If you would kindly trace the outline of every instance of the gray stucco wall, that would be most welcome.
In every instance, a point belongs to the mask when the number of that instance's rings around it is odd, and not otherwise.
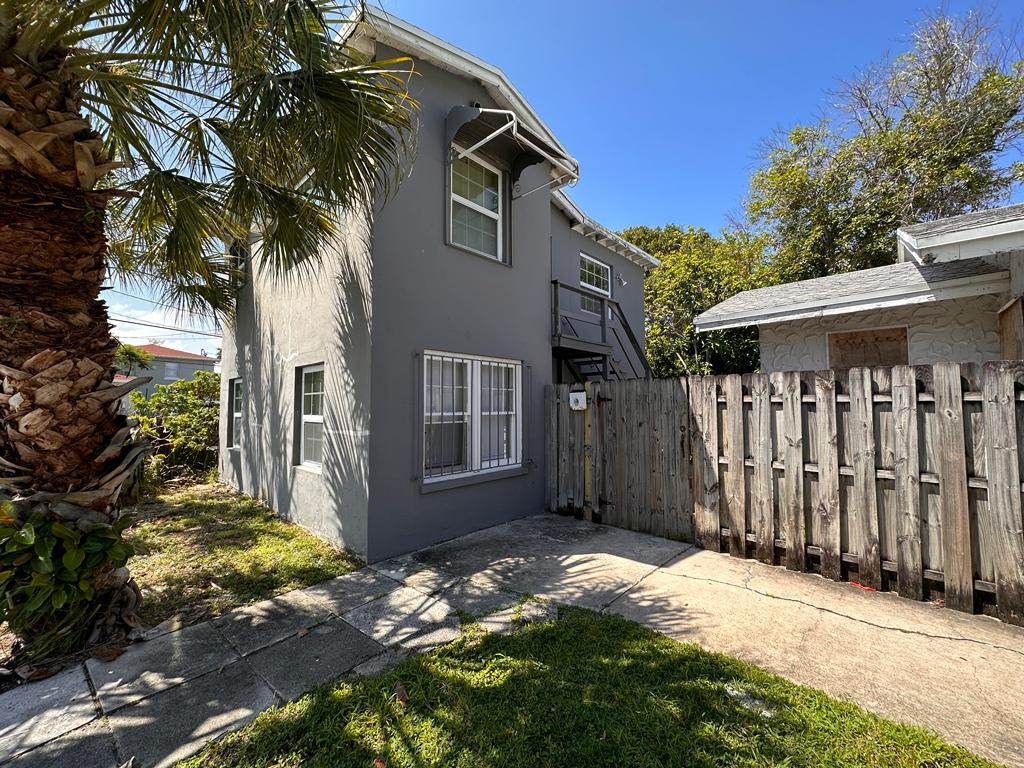
[[[510,266],[444,244],[447,200],[445,193],[445,119],[452,106],[479,102],[484,106],[494,106],[481,86],[418,60],[411,88],[420,105],[416,160],[397,192],[376,215],[373,230],[373,329],[370,458],[369,561],[374,561],[487,526],[543,511],[543,386],[551,381],[550,314],[550,196],[542,191],[511,202]],[[460,487],[422,493],[419,447],[422,440],[421,352],[427,349],[521,360],[524,364],[524,474],[483,481]],[[529,167],[520,179],[524,190],[544,182],[550,170],[546,163]],[[392,51],[378,49],[377,56],[393,55]]]
[[[223,480],[249,495],[263,499],[282,516],[295,521],[363,557],[367,556],[368,464],[368,438],[370,426],[370,349],[372,290],[366,223],[341,217],[342,233],[326,253],[319,273],[297,267],[282,277],[253,275],[239,293],[236,326],[225,329],[222,366],[220,474]],[[298,466],[295,440],[297,368],[323,363],[325,368],[324,459],[321,469]],[[227,448],[229,382],[238,376],[243,380],[244,418],[239,447]]]
[[[788,370],[817,370],[829,367],[827,334],[831,332],[906,326],[908,330],[909,360],[911,364],[929,364],[940,361],[983,362],[1000,358],[997,313],[1006,300],[1006,295],[992,295],[919,304],[898,308],[795,321],[761,326],[759,335],[762,372]]]

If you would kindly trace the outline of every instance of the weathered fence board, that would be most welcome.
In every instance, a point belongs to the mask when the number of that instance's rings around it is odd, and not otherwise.
[[[544,396],[550,419],[545,448],[547,506],[617,526],[696,543],[703,547],[807,571],[835,580],[848,579],[918,600],[941,596],[951,608],[970,612],[985,606],[1007,621],[1024,624],[1024,456],[1020,444],[1024,428],[1024,362],[977,365],[947,363],[925,366],[601,382],[587,385],[588,410],[569,410],[569,385],[555,386]]]

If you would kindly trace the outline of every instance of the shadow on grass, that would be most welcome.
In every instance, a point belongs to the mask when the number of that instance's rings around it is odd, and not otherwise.
[[[266,713],[245,729],[214,744],[186,764],[192,768],[226,766],[269,768],[371,766],[378,757],[390,768],[402,766],[776,766],[976,766],[991,765],[919,729],[889,722],[730,658],[674,642],[623,619],[570,608],[559,622],[528,626],[512,636],[472,636],[428,655],[409,658],[393,671],[378,678],[349,681],[320,688],[293,703]],[[403,707],[394,693],[399,682],[408,693],[409,704]]]
[[[140,613],[145,622],[155,624],[178,614],[188,623],[295,588],[307,586],[353,570],[360,565],[327,542],[293,524],[283,521],[261,504],[219,485],[193,487],[160,496],[156,501],[139,505],[133,512],[139,519],[126,535],[138,554],[129,565],[146,598]]]

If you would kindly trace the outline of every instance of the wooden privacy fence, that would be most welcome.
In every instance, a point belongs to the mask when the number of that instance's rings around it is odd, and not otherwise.
[[[1002,619],[1024,625],[1024,522],[1022,516],[1024,453],[1018,449],[1024,429],[1024,362],[1009,361],[980,365],[945,363],[927,366],[695,377],[586,384],[588,409],[574,412],[569,406],[570,384],[548,387],[547,506],[554,511],[574,513],[615,526],[693,542],[702,547],[808,571],[921,600],[942,596],[949,607],[968,612],[988,603]]]

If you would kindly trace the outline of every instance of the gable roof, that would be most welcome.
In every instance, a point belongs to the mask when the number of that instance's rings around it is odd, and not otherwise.
[[[995,254],[1024,248],[1024,203],[983,210],[906,226],[897,230],[898,247],[902,261],[910,258],[923,263],[931,260],[972,257]]]
[[[698,332],[802,319],[1001,292],[1008,288],[1009,274],[1006,269],[979,258],[927,264],[907,262],[763,288],[742,292],[714,306],[693,320]]]
[[[140,345],[138,348],[157,358],[167,358],[184,359],[215,362],[214,358],[185,351],[154,344]]]
[[[348,44],[358,47],[360,40],[370,39],[404,52],[441,69],[478,81],[496,104],[515,113],[532,131],[571,161],[578,170],[578,163],[501,69],[370,3],[365,3],[351,17],[360,23],[346,25],[345,34]],[[646,269],[659,266],[660,261],[612,232],[584,214],[560,188],[551,191],[553,203],[569,217],[575,230]]]

